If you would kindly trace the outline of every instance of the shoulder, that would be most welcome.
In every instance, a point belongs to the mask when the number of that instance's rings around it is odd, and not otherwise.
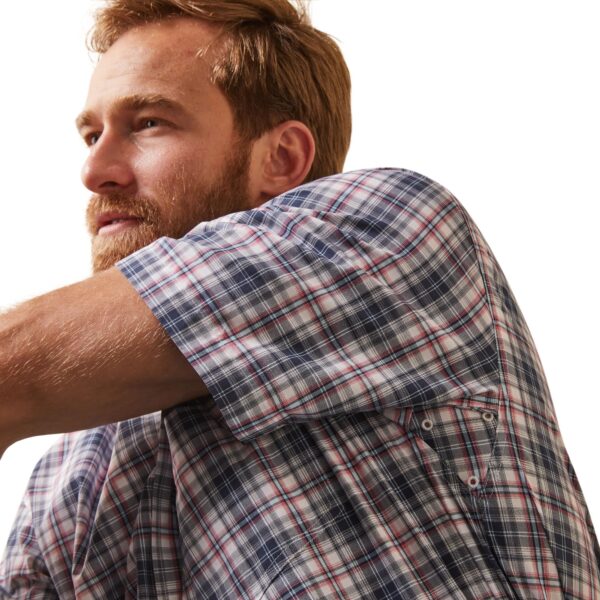
[[[224,216],[213,221],[201,223],[186,236],[187,241],[202,243],[225,249],[229,252],[242,244],[246,249],[249,239],[253,244],[259,237],[262,244],[277,245],[280,249],[290,243],[305,250],[311,248],[328,258],[362,244],[393,253],[404,252],[407,246],[418,247],[432,237],[448,236],[464,228],[466,215],[456,199],[446,188],[422,174],[406,169],[382,168],[351,171],[333,175],[304,184],[266,202],[257,208]]]
[[[358,205],[362,206],[366,202],[393,202],[399,205],[411,203],[416,200],[426,204],[437,203],[441,198],[457,200],[447,189],[429,177],[411,170],[394,168],[380,168],[357,170],[328,176],[305,184],[271,200],[266,204],[271,206],[292,205],[298,206],[304,204],[327,211],[339,210],[340,206],[346,207]]]

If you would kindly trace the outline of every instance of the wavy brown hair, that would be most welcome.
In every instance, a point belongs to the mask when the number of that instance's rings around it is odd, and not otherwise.
[[[176,17],[196,18],[219,25],[223,32],[219,39],[222,46],[212,62],[212,80],[224,93],[232,108],[237,129],[243,140],[253,140],[280,123],[292,119],[302,121],[311,131],[316,141],[316,154],[307,181],[342,171],[349,144],[351,131],[350,76],[339,47],[328,35],[312,27],[304,4],[300,1],[296,7],[286,0],[109,0],[96,12],[95,23],[89,38],[89,49],[102,54],[123,34],[134,27]]]

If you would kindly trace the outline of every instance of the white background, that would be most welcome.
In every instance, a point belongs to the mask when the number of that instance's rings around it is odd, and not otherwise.
[[[600,481],[597,464],[600,447],[599,325],[597,292],[599,195],[597,186],[600,130],[598,4],[592,1],[484,0],[313,0],[313,24],[337,37],[353,75],[354,137],[346,169],[395,165],[420,171],[446,185],[467,207],[500,260],[537,342],[548,377],[565,442],[580,479],[595,523],[600,527]],[[40,293],[85,278],[89,273],[88,243],[83,216],[88,195],[79,182],[78,171],[86,153],[72,123],[83,104],[92,63],[83,45],[90,20],[92,0],[5,2],[0,20],[0,184],[0,307],[4,308]],[[0,462],[0,547],[4,544],[30,470],[51,439],[39,438],[14,444]]]

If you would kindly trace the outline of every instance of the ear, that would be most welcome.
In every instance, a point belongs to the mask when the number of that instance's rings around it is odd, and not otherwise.
[[[251,184],[254,189],[253,197],[258,197],[260,203],[272,198],[302,184],[306,177],[313,163],[315,154],[315,143],[313,135],[306,125],[300,121],[290,120],[282,123],[265,133],[255,142],[252,154],[252,174],[254,180]]]

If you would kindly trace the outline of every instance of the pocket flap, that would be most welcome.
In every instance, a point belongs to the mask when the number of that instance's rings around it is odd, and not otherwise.
[[[496,410],[462,406],[446,405],[413,411],[409,430],[423,439],[470,489],[478,489],[485,481],[496,437],[497,425],[497,414]]]

